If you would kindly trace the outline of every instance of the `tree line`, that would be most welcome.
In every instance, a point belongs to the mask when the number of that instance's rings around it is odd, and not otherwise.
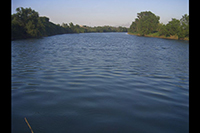
[[[163,37],[165,38],[176,37],[179,39],[185,39],[189,40],[189,15],[186,14],[182,16],[183,17],[179,20],[174,18],[166,24],[160,23],[159,21],[160,17],[155,15],[155,14],[150,11],[146,11],[138,13],[137,14],[137,18],[132,23],[129,28],[119,26],[119,27],[106,26],[102,26],[92,27],[84,25],[83,26],[76,24],[76,25],[71,22],[69,24],[65,23],[59,24],[55,24],[49,21],[49,18],[44,16],[40,17],[38,12],[35,11],[30,8],[25,8],[21,7],[16,9],[16,13],[12,15],[11,16],[11,30],[12,28],[11,38],[12,40],[30,38],[36,38],[60,34],[75,33],[101,32],[127,32],[127,31],[131,34],[133,34],[143,36]]]
[[[120,27],[105,26],[91,27],[84,25],[85,26],[75,25],[72,22],[68,24],[66,23],[61,24],[63,25],[58,24],[55,24],[49,21],[49,18],[44,16],[45,17],[40,17],[38,12],[35,11],[30,8],[25,8],[21,7],[16,9],[16,13],[12,15],[11,16],[11,30],[12,28],[11,39],[13,40],[20,39],[33,38],[37,38],[47,36],[55,35],[60,34],[73,33],[77,33],[96,32],[127,32],[128,29],[124,27],[118,26]]]
[[[166,24],[160,23],[159,22],[160,17],[158,16],[157,16],[150,11],[145,11],[143,12],[137,13],[137,18],[133,21],[128,30],[129,33],[138,35],[142,36],[146,36],[165,37],[176,37],[179,39],[185,39],[189,40],[189,15],[186,14],[182,16],[183,17],[179,20],[174,18]]]

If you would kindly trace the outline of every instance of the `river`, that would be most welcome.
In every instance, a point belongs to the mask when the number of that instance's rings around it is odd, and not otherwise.
[[[83,33],[79,34],[68,34],[58,35],[36,39],[17,40],[11,42],[11,107],[12,133],[26,133],[31,131],[23,118],[26,118],[35,133],[65,132],[74,133],[80,132],[95,133],[106,133],[117,132],[122,133],[126,132],[147,133],[189,133],[189,45],[188,41],[171,40],[158,38],[142,37],[126,34],[128,33]]]

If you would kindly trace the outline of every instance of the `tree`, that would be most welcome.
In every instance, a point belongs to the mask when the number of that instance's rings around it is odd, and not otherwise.
[[[129,32],[134,32],[132,33],[136,32],[143,36],[144,35],[146,35],[152,33],[156,31],[158,26],[160,17],[158,16],[157,16],[150,11],[144,11],[146,12],[137,13],[137,18],[136,18],[134,23],[133,21],[129,29]]]
[[[22,8],[22,7],[16,9],[17,13],[12,15],[11,18],[12,35],[12,39],[16,39],[31,38],[35,38],[40,37],[53,35],[67,33],[69,32],[69,27],[68,29],[55,24],[51,22],[49,22],[49,18],[45,17],[39,17],[39,13],[38,13],[30,8]]]
[[[170,35],[177,35],[177,34],[180,30],[180,21],[178,19],[172,18],[172,20],[168,22],[168,24],[166,26],[167,30],[168,30]]]
[[[166,25],[165,25],[161,23],[161,24],[158,25],[158,32],[160,36],[166,36],[166,37],[170,36],[169,32],[166,27]]]
[[[152,32],[156,31],[159,21],[160,17],[158,16],[157,16],[150,11],[144,11],[146,12],[142,12],[137,14],[138,20],[137,25],[139,34],[141,35],[145,35],[150,33],[154,33]]]
[[[28,37],[27,36],[25,28],[22,26],[20,24],[16,19],[15,17],[13,20],[12,18],[11,25],[12,31],[11,35],[11,39],[20,39]]]
[[[26,26],[26,23],[28,23],[28,21],[32,20],[36,20],[39,16],[38,12],[35,12],[37,11],[30,9],[32,8],[25,8],[21,7],[16,9],[17,12],[15,16],[19,22],[20,22],[22,26]]]
[[[134,22],[131,23],[129,30],[128,28],[128,32],[137,33],[138,35],[138,33],[143,36],[146,35],[153,33],[156,33],[149,36],[163,36],[167,37],[172,36],[178,36],[178,40],[179,39],[189,38],[189,15],[186,14],[182,16],[183,17],[179,20],[174,18],[165,25],[166,24],[159,23],[160,16],[156,16],[156,15],[149,11],[144,11],[146,12],[137,13],[137,17]]]
[[[181,28],[182,32],[185,32],[183,33],[185,37],[189,37],[189,15],[185,14],[185,16],[184,14],[180,20]]]
[[[35,11],[30,8],[25,8],[21,7],[16,9],[17,13],[12,16],[13,20],[12,21],[12,28],[15,29],[19,29],[19,28],[23,30],[23,33],[20,33],[20,30],[19,33],[20,35],[18,36],[26,37],[24,38],[29,37],[40,37],[42,36],[42,32],[44,27],[42,23],[40,22],[38,22],[39,16],[38,12]],[[16,30],[13,35],[17,34],[16,33],[15,34]]]
[[[66,32],[67,33],[71,33],[72,32],[68,24],[66,23],[62,23],[62,27],[65,28]]]
[[[75,33],[75,28],[73,23],[71,22],[70,21],[69,25],[72,33]]]
[[[74,25],[72,22],[68,24],[66,23],[61,24],[63,25],[57,24],[55,24],[49,21],[49,18],[44,16],[43,17],[39,17],[39,13],[34,10],[33,10],[30,8],[25,8],[21,7],[16,9],[16,13],[12,15],[11,16],[11,24],[12,32],[11,36],[12,40],[16,39],[35,38],[41,37],[54,35],[58,34],[71,33],[75,33],[94,32],[116,32],[127,31],[127,28],[123,27],[117,27],[119,28],[109,26],[97,27],[79,26],[78,24]]]
[[[137,32],[137,26],[136,22],[132,22],[132,23],[129,29],[129,32],[133,32],[131,33]]]
[[[43,33],[44,29],[44,25],[39,21],[38,23],[38,18],[37,20],[33,21],[35,20],[29,20],[25,27],[27,31],[28,34],[32,37],[42,37],[44,32]]]

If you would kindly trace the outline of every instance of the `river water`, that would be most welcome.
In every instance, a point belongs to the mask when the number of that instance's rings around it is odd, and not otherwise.
[[[12,76],[11,93],[11,107],[12,129],[12,133],[26,133],[31,131],[23,118],[26,118],[35,133],[67,132],[70,133],[84,132],[91,133],[106,133],[117,132],[122,133],[126,132],[145,133],[189,133],[189,45],[188,41],[171,40],[158,38],[140,37],[123,33],[84,33],[82,34],[66,34],[47,37],[39,39],[16,40],[11,42],[12,46],[11,71]]]

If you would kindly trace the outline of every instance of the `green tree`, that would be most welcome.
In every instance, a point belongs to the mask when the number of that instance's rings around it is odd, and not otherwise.
[[[63,27],[68,29],[69,27],[67,23],[62,23],[62,27]]]
[[[166,37],[170,36],[169,32],[166,27],[167,26],[163,24],[159,24],[158,27],[158,32],[160,36],[166,36]]]
[[[69,24],[71,32],[74,33],[75,33],[75,27],[73,23],[71,21]]]
[[[184,37],[189,37],[189,15],[185,14],[185,16],[184,14],[180,20],[181,27],[181,31],[184,32],[181,34],[184,34]]]
[[[39,17],[39,13],[34,10],[33,10],[30,8],[25,8],[21,7],[16,9],[16,13],[12,15],[11,16],[11,23],[12,33],[11,35],[12,39],[16,39],[33,38],[39,37],[48,36],[59,34],[70,33],[75,33],[94,32],[120,32],[127,31],[127,28],[121,26],[117,28],[118,27],[105,26],[101,27],[101,26],[96,27],[92,27],[75,25],[72,22],[68,24],[66,23],[61,24],[63,25],[57,24],[55,24],[49,21],[49,18],[45,17]]]
[[[155,31],[156,31],[159,21],[160,17],[158,16],[157,16],[150,11],[144,11],[146,12],[142,12],[137,14],[138,20],[137,25],[139,34],[142,35],[144,35],[152,33]]]
[[[163,36],[167,37],[172,36],[178,36],[178,40],[179,39],[189,38],[189,15],[185,14],[184,14],[180,20],[174,18],[165,25],[166,24],[159,23],[160,16],[156,16],[156,15],[149,11],[144,11],[146,12],[137,13],[137,17],[134,22],[133,21],[129,28],[127,32],[138,33],[141,35],[147,35],[153,33],[155,33],[154,36]]]
[[[177,34],[180,30],[180,21],[178,19],[172,18],[172,20],[168,22],[167,26],[166,24],[166,28],[169,32],[169,35],[177,35]]]
[[[26,30],[25,29],[16,19],[15,17],[13,20],[12,18],[11,24],[11,28],[12,30],[11,35],[11,39],[15,40],[13,39],[20,39],[28,37],[27,36]]]
[[[35,21],[33,20],[29,20],[25,27],[27,31],[28,34],[32,37],[42,37],[44,33],[44,25],[39,21],[37,20],[39,20],[38,17]]]
[[[80,26],[76,24],[74,27],[74,32],[76,33],[80,33],[81,32],[80,27]]]
[[[133,32],[131,33],[137,32],[137,26],[136,22],[132,22],[132,23],[129,29],[129,32]]]
[[[62,27],[65,28],[66,32],[67,33],[71,33],[72,32],[68,24],[66,23],[62,23]]]
[[[16,9],[17,13],[12,16],[13,17],[12,24],[12,28],[15,29],[19,28],[23,29],[23,34],[19,32],[23,39],[24,36],[25,37],[41,37],[42,35],[42,31],[44,28],[43,24],[39,22],[38,23],[39,16],[38,12],[35,11],[30,8],[25,8],[21,7]],[[15,30],[14,33],[13,35],[15,35]],[[25,29],[25,33],[24,31]]]

